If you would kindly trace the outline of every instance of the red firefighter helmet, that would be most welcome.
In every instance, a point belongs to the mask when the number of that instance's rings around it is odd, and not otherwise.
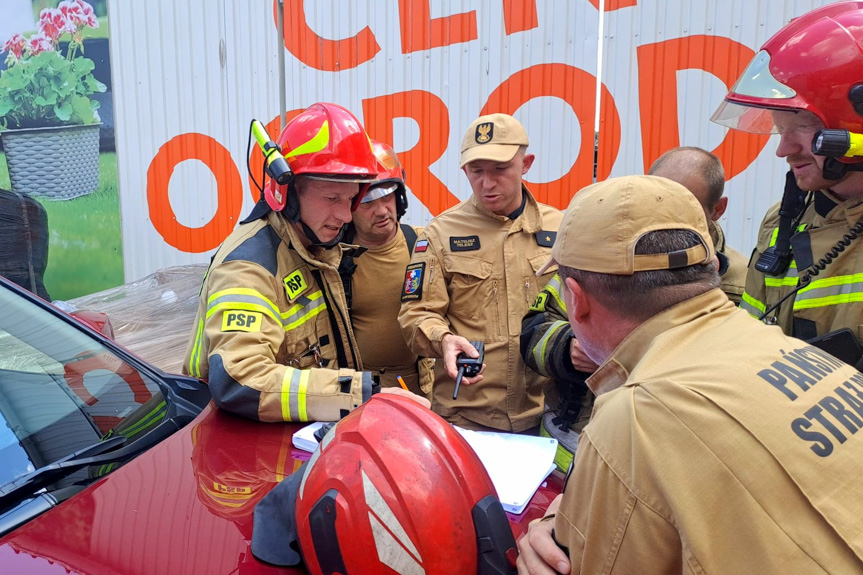
[[[374,153],[378,160],[380,170],[375,181],[366,185],[364,190],[357,197],[355,201],[354,210],[362,203],[368,203],[396,192],[396,207],[397,219],[401,218],[407,212],[407,193],[405,181],[405,172],[393,148],[387,144],[376,140],[372,140],[372,146]]]
[[[771,110],[806,110],[816,114],[827,129],[843,129],[857,133],[863,132],[863,19],[863,1],[849,1],[826,5],[793,20],[765,43],[732,88],[711,118],[715,122],[732,128],[755,133],[773,133],[777,131],[772,119]]]
[[[317,102],[289,121],[276,141],[293,174],[317,179],[334,180],[363,183],[374,180],[381,169],[373,152],[371,142],[365,130],[355,116],[341,105]],[[272,210],[280,211],[284,206],[289,194],[289,185],[280,186],[271,180],[266,184],[265,197]]]
[[[428,575],[460,573],[514,573],[515,542],[507,519],[487,472],[469,445],[452,426],[431,411],[406,398],[390,395],[377,395],[333,426],[311,459],[297,492],[295,513],[297,532],[304,561],[310,573],[424,573]]]

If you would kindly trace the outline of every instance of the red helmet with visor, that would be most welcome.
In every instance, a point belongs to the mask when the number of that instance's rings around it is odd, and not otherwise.
[[[863,1],[836,2],[813,10],[789,23],[763,45],[711,118],[714,122],[739,130],[756,133],[777,133],[771,111],[789,111],[806,110],[816,115],[828,129],[842,129],[857,133],[863,132]]]
[[[368,203],[387,196],[396,192],[396,211],[398,220],[407,212],[407,190],[405,182],[405,172],[393,148],[387,144],[376,140],[372,140],[372,146],[374,153],[378,160],[380,170],[377,177],[373,182],[369,183],[355,201],[354,210],[361,204]]]
[[[292,119],[283,129],[276,142],[294,175],[318,179],[363,183],[373,181],[378,175],[380,168],[369,137],[357,118],[344,107],[330,103],[318,103],[311,106]],[[292,192],[291,185],[279,185],[271,180],[266,185],[265,198],[270,207],[277,211],[283,209]],[[299,214],[288,214],[296,218]]]

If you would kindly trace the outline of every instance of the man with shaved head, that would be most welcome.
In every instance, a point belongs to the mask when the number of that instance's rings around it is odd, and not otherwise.
[[[697,147],[684,146],[671,149],[658,158],[650,167],[648,174],[664,177],[681,184],[693,193],[703,208],[720,263],[721,288],[735,304],[739,304],[745,287],[746,273],[748,261],[741,253],[726,245],[724,233],[718,222],[727,209],[728,198],[723,196],[725,180],[725,172],[720,160],[714,154]]]

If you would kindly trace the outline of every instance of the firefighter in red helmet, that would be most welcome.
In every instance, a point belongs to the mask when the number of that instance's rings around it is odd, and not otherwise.
[[[363,183],[375,180],[380,168],[364,128],[349,111],[335,104],[315,104],[291,120],[277,139],[293,175],[285,186],[269,182],[266,192],[247,219],[224,241],[212,260],[203,283],[197,315],[186,351],[183,372],[208,380],[216,406],[249,418],[264,421],[335,421],[369,399],[376,389],[371,373],[364,370],[347,312],[343,288],[337,271],[341,257],[339,242],[351,217],[352,205]]]
[[[400,307],[400,294],[404,281],[404,269],[408,265],[421,228],[400,222],[407,209],[407,192],[404,171],[394,150],[388,144],[372,140],[373,149],[382,170],[361,196],[345,239],[362,247],[357,257],[343,257],[341,271],[347,296],[351,319],[364,362],[365,368],[379,375],[382,387],[400,387],[399,377],[411,392],[430,398],[434,377],[434,359],[420,357],[409,348],[402,337],[397,318]]]
[[[756,250],[750,261],[742,307],[752,315],[780,326],[785,333],[813,342],[853,364],[859,359],[858,342],[863,343],[863,334],[859,328],[863,314],[863,289],[857,275],[863,266],[863,170],[860,147],[863,131],[863,1],[831,3],[793,20],[764,44],[712,117],[715,122],[747,132],[780,134],[776,155],[786,160],[790,168],[782,201],[768,212],[760,228]]]

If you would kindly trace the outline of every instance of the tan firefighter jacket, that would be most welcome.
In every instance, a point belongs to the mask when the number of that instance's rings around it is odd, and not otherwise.
[[[814,193],[814,201],[807,207],[792,237],[792,260],[786,272],[777,276],[769,276],[753,268],[760,255],[777,241],[779,204],[769,211],[761,225],[756,249],[750,261],[745,291],[741,307],[756,317],[797,286],[805,270],[834,251],[852,227],[863,219],[863,202],[860,198],[844,201],[825,191]],[[803,288],[783,303],[777,312],[770,313],[785,333],[806,340],[842,328],[850,328],[859,342],[863,342],[863,249],[863,238],[855,237],[841,252],[835,251],[836,257]]]
[[[214,401],[220,408],[262,421],[336,421],[372,395],[371,373],[364,372],[346,310],[343,288],[338,272],[340,249],[304,248],[292,226],[276,213],[271,212],[264,218],[242,224],[227,238],[214,257],[203,283],[199,307],[186,352],[183,372],[208,380]]]
[[[442,360],[436,363],[432,407],[438,414],[459,425],[476,428],[485,427],[508,431],[521,431],[537,426],[544,406],[544,387],[549,380],[526,368],[519,352],[519,338],[523,317],[541,289],[557,270],[556,264],[539,278],[535,273],[549,257],[562,214],[558,209],[537,203],[527,188],[523,188],[527,198],[523,212],[514,220],[488,212],[479,206],[473,196],[435,218],[419,238],[406,271],[399,322],[406,340],[416,354],[428,357],[441,357],[441,338],[449,333],[484,342],[486,368],[483,381],[471,386],[462,385],[457,399],[453,400],[454,380],[447,375]]]
[[[822,351],[757,322],[732,305],[717,288],[668,308],[631,331],[587,382],[592,389],[611,390],[599,395],[589,424],[583,430],[554,523],[554,538],[569,551],[573,574],[757,574],[762,575],[863,573],[863,436],[859,414],[863,408],[863,375]]]

